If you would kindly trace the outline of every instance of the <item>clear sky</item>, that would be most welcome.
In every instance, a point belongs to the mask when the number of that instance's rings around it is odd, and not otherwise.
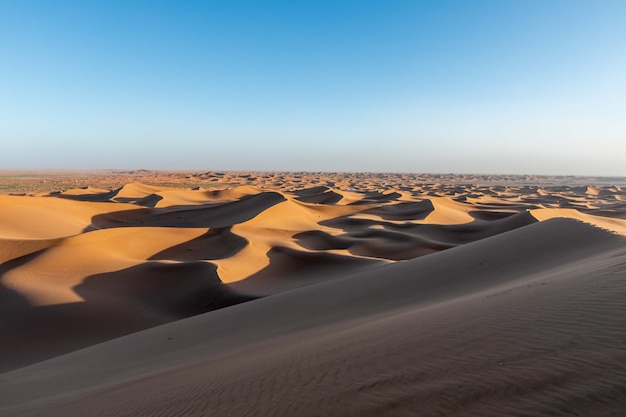
[[[462,173],[626,175],[626,1],[617,0],[369,1],[230,1],[0,0],[0,168],[130,168],[194,170],[361,171]]]

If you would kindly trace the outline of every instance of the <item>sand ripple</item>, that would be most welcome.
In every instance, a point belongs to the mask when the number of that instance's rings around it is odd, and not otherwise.
[[[362,416],[405,415],[581,415],[619,415],[626,407],[626,307],[626,192],[621,184],[575,179],[419,176],[371,174],[213,173],[187,175],[183,180],[198,186],[181,188],[130,181],[119,188],[103,188],[101,183],[63,191],[0,196],[0,372],[0,416],[34,416],[357,415]]]

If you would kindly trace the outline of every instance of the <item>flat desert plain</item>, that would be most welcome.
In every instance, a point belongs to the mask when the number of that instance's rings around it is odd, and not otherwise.
[[[0,182],[0,416],[64,416],[626,416],[626,178],[459,175],[302,173],[164,172],[143,171],[3,172]]]

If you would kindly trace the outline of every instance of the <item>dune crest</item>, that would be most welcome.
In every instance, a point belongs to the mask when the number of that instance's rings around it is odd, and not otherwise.
[[[242,415],[251,409],[288,415],[336,415],[338,410],[365,416],[438,414],[457,415],[609,415],[626,405],[619,393],[626,377],[623,334],[626,299],[626,187],[599,179],[469,176],[434,176],[411,174],[234,173],[159,174],[161,181],[146,182],[154,173],[139,171],[120,174],[127,184],[115,184],[115,177],[87,182],[72,177],[71,188],[0,196],[0,404],[0,416],[69,415],[155,415],[200,415],[210,407],[212,415]]]

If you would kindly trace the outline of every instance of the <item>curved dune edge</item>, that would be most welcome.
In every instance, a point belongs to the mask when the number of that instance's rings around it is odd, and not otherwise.
[[[156,327],[15,371],[0,375],[0,412],[12,416],[96,414],[102,416],[164,414],[198,416],[210,408],[212,416],[241,415],[252,409],[258,414],[326,415],[349,410],[366,416],[420,414],[426,409],[447,414],[481,415],[499,413],[510,415],[600,415],[624,410],[625,398],[614,394],[624,388],[626,344],[622,335],[626,312],[623,301],[626,252],[623,238],[572,219],[557,218],[533,224],[429,256],[384,266]]]
[[[122,211],[132,211],[140,208],[136,206],[109,202],[94,202],[74,201],[61,198],[47,197],[5,196],[0,195],[0,238],[17,239],[50,239],[70,236],[79,234],[90,228],[92,218],[101,213],[112,213]]]
[[[618,187],[486,187],[444,184],[387,186],[346,181],[312,186],[298,176],[299,185],[281,188],[251,185],[220,189],[182,189],[133,183],[111,190],[95,187],[37,196],[0,196],[0,317],[4,317],[0,361],[0,393],[7,376],[61,359],[65,354],[127,335],[127,343],[143,350],[150,372],[170,372],[201,385],[205,383],[185,374],[187,365],[163,352],[169,364],[162,369],[141,339],[142,330],[187,324],[186,316],[225,317],[221,326],[211,317],[207,330],[215,340],[198,339],[201,330],[182,330],[169,341],[185,339],[184,352],[199,352],[210,343],[209,356],[188,356],[224,373],[225,383],[242,375],[244,364],[216,365],[213,355],[226,355],[248,364],[262,382],[250,384],[265,391],[274,377],[266,373],[263,363],[273,363],[272,352],[283,352],[297,370],[302,366],[295,358],[314,356],[313,369],[337,368],[338,384],[346,389],[346,401],[327,393],[328,402],[340,404],[363,415],[407,414],[416,403],[396,395],[419,392],[423,374],[437,393],[468,381],[450,369],[460,379],[438,380],[431,369],[407,366],[406,376],[399,364],[446,351],[444,330],[469,335],[459,323],[480,316],[473,323],[476,332],[499,347],[495,334],[510,335],[511,349],[518,344],[531,353],[554,341],[550,333],[594,340],[587,324],[603,329],[603,349],[621,349],[610,330],[620,326],[608,311],[620,316],[623,290],[615,277],[623,274],[626,207],[623,190]],[[158,398],[136,390],[139,400],[114,397],[138,415],[159,403],[176,415],[159,378],[153,381]],[[279,400],[284,414],[301,414],[305,402],[315,401],[321,386],[334,386],[323,373],[310,377],[322,382],[306,383],[291,376],[292,385],[309,391],[308,396],[291,390],[289,396],[302,398],[297,412]],[[507,402],[487,394],[502,389],[518,392],[494,371],[485,374],[478,365],[476,378],[492,378],[496,383],[462,395],[483,397],[516,415]],[[121,376],[113,363],[111,378],[101,374],[97,383],[75,373],[99,397],[106,380],[115,385],[144,374],[145,369],[132,366]],[[537,345],[524,343],[524,332],[532,323],[520,321],[525,308],[534,311],[533,318],[554,324],[543,329]],[[611,403],[609,392],[622,375],[612,372],[597,380],[602,399],[589,404]],[[10,402],[0,415],[41,415],[50,410]],[[79,394],[70,384],[52,408],[78,415],[85,414],[62,400]],[[522,384],[541,384],[543,371],[524,362]],[[386,374],[341,370],[341,360],[363,370],[380,359]],[[591,344],[577,358],[603,369],[609,366],[600,352],[587,357]],[[197,410],[216,404],[186,392],[192,387],[178,386]],[[551,302],[593,316],[593,323],[583,318],[546,307]],[[434,351],[421,349],[421,336],[412,336],[412,328],[421,328]],[[584,288],[596,301],[587,305],[569,286]],[[475,340],[458,337],[453,346],[466,344],[476,349],[476,359],[483,355]],[[447,410],[446,404],[430,402],[432,392],[419,400],[434,410]],[[569,381],[562,368],[546,367],[557,380]],[[36,397],[45,403],[51,393],[35,384]],[[98,355],[87,367],[106,374],[95,362],[109,360]],[[464,363],[440,356],[438,360],[464,369]],[[474,415],[493,414],[493,409],[478,405]],[[435,319],[424,311],[433,308],[446,319]],[[443,395],[451,404],[464,402],[460,397]],[[104,404],[97,415],[115,415]],[[417,354],[402,351],[405,341]],[[343,332],[361,341],[358,348]],[[549,291],[558,282],[563,293]],[[228,407],[238,408],[226,393]],[[379,403],[378,398],[394,398],[390,403]],[[528,407],[546,412],[537,402]],[[496,324],[494,317],[502,317],[507,324]],[[564,321],[564,333],[553,327]],[[214,415],[230,415],[219,407]],[[400,362],[387,362],[396,353]],[[596,305],[605,304],[606,310],[596,311]],[[355,387],[354,380],[370,381]],[[257,407],[250,398],[242,403]],[[394,403],[397,411],[384,411]],[[293,348],[281,347],[282,339]],[[564,363],[557,353],[553,361]]]
[[[576,219],[622,236],[626,236],[626,220],[610,218],[581,213],[579,211],[572,209],[551,209],[536,209],[530,211],[533,217],[540,221],[543,221],[554,218],[567,218]]]

